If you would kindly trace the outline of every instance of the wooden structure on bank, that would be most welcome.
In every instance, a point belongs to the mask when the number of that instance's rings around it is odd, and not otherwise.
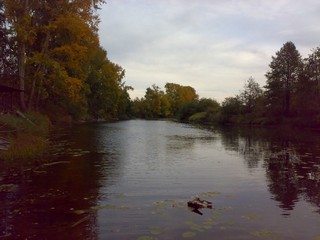
[[[10,87],[3,85],[0,84],[0,113],[8,113],[13,112],[15,107],[18,107],[19,93],[24,91],[22,90]]]

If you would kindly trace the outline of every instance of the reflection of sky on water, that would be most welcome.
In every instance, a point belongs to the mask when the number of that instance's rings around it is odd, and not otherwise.
[[[240,129],[230,128],[210,130],[172,122],[131,120],[122,122],[77,125],[56,135],[56,155],[50,160],[61,164],[42,166],[30,166],[30,170],[6,176],[3,172],[1,182],[14,183],[18,191],[8,192],[0,191],[2,203],[0,228],[2,232],[20,234],[21,238],[33,235],[45,237],[58,236],[85,237],[89,239],[137,239],[141,236],[157,237],[161,239],[181,239],[186,232],[194,232],[199,239],[212,239],[212,235],[222,239],[240,236],[246,239],[253,239],[262,234],[289,239],[311,239],[320,235],[318,228],[320,221],[319,213],[320,201],[319,190],[320,174],[320,144],[318,135],[294,131],[290,133],[273,129]],[[186,202],[197,194],[205,199],[213,201],[214,210],[205,209],[202,217],[190,212],[186,206]],[[28,229],[21,227],[26,221],[30,222]]]

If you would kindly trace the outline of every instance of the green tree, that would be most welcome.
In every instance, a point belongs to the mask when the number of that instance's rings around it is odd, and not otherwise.
[[[233,122],[232,117],[237,115],[241,114],[242,103],[238,95],[234,97],[229,97],[225,98],[221,105],[221,121],[226,123],[229,122]]]
[[[301,56],[295,46],[292,42],[286,42],[280,50],[281,51],[276,52],[276,56],[273,56],[270,65],[270,71],[268,71],[266,75],[267,79],[267,85],[265,86],[269,109],[275,114],[282,113],[289,115],[291,110],[291,106],[292,96],[295,91],[296,84],[300,73],[302,68],[302,61]]]
[[[208,98],[201,98],[198,103],[198,106],[197,111],[200,112],[217,111],[219,110],[220,106],[220,105],[216,100]]]
[[[300,75],[294,99],[294,105],[297,112],[301,117],[307,117],[311,115],[315,115],[320,113],[320,53],[320,47],[313,49],[311,54],[304,60],[304,67],[303,71]]]
[[[146,118],[146,114],[145,99],[143,98],[136,98],[132,101],[131,106],[132,115],[135,117],[140,118]]]
[[[164,93],[157,85],[153,84],[151,88],[150,87],[146,89],[145,100],[146,113],[148,118],[153,118],[164,117],[163,114],[164,113],[167,111],[162,108],[167,107],[162,99],[164,98]]]
[[[244,88],[241,92],[239,96],[240,100],[242,103],[244,111],[244,113],[252,113],[254,110],[256,105],[259,101],[261,98],[263,94],[263,90],[262,90],[257,82],[251,77],[246,81],[245,85],[244,83]]]

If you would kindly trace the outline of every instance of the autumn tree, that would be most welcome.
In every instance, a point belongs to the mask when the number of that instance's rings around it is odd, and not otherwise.
[[[4,11],[0,10],[0,17],[5,16],[6,26],[12,26],[12,34],[17,51],[15,55],[19,68],[20,88],[24,90],[27,96],[21,96],[21,106],[23,110],[27,109],[44,110],[51,113],[50,109],[54,109],[58,112],[69,114],[75,118],[83,118],[89,115],[96,117],[116,117],[120,114],[124,114],[130,101],[128,92],[130,88],[122,81],[126,72],[118,65],[111,62],[107,57],[106,52],[99,44],[98,31],[99,18],[96,11],[100,5],[106,2],[102,0],[85,0],[81,1],[75,0],[59,0],[53,1],[41,0],[4,0]],[[28,105],[24,104],[28,99]]]
[[[269,109],[274,113],[284,113],[285,115],[289,115],[291,109],[292,95],[294,94],[296,85],[302,66],[302,61],[301,56],[295,46],[292,42],[286,42],[283,46],[277,53],[276,51],[276,56],[273,56],[270,65],[270,70],[266,74],[267,82],[266,87],[265,85]]]
[[[167,98],[168,98],[171,108],[170,113],[174,116],[176,116],[185,104],[198,100],[198,96],[196,93],[195,89],[189,86],[183,86],[178,84],[172,83],[167,83],[165,86]]]

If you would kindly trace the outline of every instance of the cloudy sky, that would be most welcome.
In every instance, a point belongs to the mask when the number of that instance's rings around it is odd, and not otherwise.
[[[191,86],[196,90],[200,97],[213,98],[221,102],[224,98],[238,94],[247,79],[252,76],[261,86],[265,85],[266,80],[264,76],[269,69],[270,58],[288,41],[292,41],[303,56],[307,57],[313,48],[320,46],[320,2],[315,0],[153,0],[108,0],[99,13],[101,18],[100,29],[100,43],[107,51],[110,60],[122,66],[126,71],[125,82],[136,90],[130,93],[132,98],[144,96],[146,88],[155,84],[164,90],[164,85],[168,82]]]

